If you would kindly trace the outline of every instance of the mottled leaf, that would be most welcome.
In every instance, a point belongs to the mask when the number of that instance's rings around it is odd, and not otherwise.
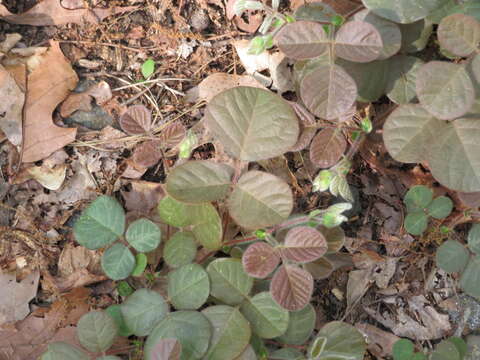
[[[470,255],[466,247],[461,244],[457,241],[451,240],[446,240],[437,250],[436,254],[436,258],[437,266],[446,272],[449,273],[461,272],[466,266],[469,259]]]
[[[127,278],[132,272],[135,266],[135,258],[129,249],[124,245],[120,243],[116,243],[105,251],[101,259],[101,265],[103,270],[108,277],[113,280],[121,280]]]
[[[289,314],[286,310],[281,308],[272,298],[271,294],[268,292],[262,292],[255,295],[254,297],[246,299],[241,306],[240,310],[245,317],[250,323],[253,332],[260,337],[268,339],[282,335],[286,330],[288,326]]]
[[[462,65],[452,63],[437,61],[432,61],[419,68],[417,73],[416,86],[417,95],[422,105],[433,115],[440,119],[447,120],[456,118],[461,116],[468,112],[473,105],[475,94],[475,90],[466,70]]]
[[[153,327],[167,315],[169,310],[167,304],[161,295],[154,291],[145,288],[137,290],[131,295],[126,300],[121,306],[121,309],[125,323],[130,330],[137,336],[146,336],[152,331]]]
[[[371,23],[355,20],[346,23],[337,31],[335,38],[335,54],[343,59],[355,62],[369,62],[377,59],[379,56],[383,48],[382,38],[378,30]]]
[[[113,343],[118,332],[118,328],[116,323],[110,315],[103,311],[91,311],[80,318],[77,325],[77,336],[82,346],[92,352],[102,352],[108,350]]]
[[[299,226],[291,229],[287,234],[284,243],[276,247],[283,258],[299,263],[305,263],[313,261],[319,258],[325,254],[327,250],[327,243],[322,233],[315,229],[307,226]]]
[[[354,80],[340,67],[336,65],[320,65],[303,77],[300,87],[300,95],[307,108],[318,117],[329,120],[333,120],[348,112],[354,103],[357,96],[357,87]]]
[[[437,31],[437,36],[441,46],[455,55],[464,57],[468,56],[476,50],[480,43],[480,22],[475,19],[474,17],[462,14],[454,14],[445,18],[441,21]]]
[[[271,226],[279,223],[286,219],[291,213],[293,206],[293,198],[292,193],[288,185],[281,179],[271,174],[258,171],[250,171],[241,176],[232,193],[228,201],[228,206],[230,214],[237,224],[248,229],[256,229]]]
[[[280,262],[280,258],[272,246],[264,242],[260,241],[249,246],[242,256],[242,264],[245,271],[248,275],[257,278],[264,278],[274,271]]]
[[[221,164],[206,160],[189,161],[173,169],[168,175],[166,185],[166,189],[169,195],[179,201],[190,203],[199,203],[220,200],[225,197],[231,184],[231,178],[233,174],[233,169],[227,165]]]
[[[313,58],[322,55],[328,48],[330,42],[322,24],[311,21],[297,21],[292,23],[285,25],[276,36],[275,40],[280,50],[288,57],[299,60]]]
[[[296,142],[299,134],[298,121],[293,110],[285,100],[269,91],[257,88],[247,87],[237,87],[225,91],[214,97],[209,104],[205,112],[205,121],[208,128],[216,139],[223,145],[227,153],[238,159],[246,161],[255,161],[270,158],[281,155],[293,146]]]
[[[314,284],[312,275],[307,271],[296,266],[285,264],[277,270],[272,279],[270,287],[270,291],[274,300],[282,307],[290,311],[302,310],[310,301]]]
[[[210,282],[207,272],[199,264],[188,264],[168,273],[168,297],[173,306],[178,310],[194,310],[200,308],[206,301],[210,292]]]
[[[310,146],[310,161],[321,168],[329,168],[337,163],[345,152],[347,144],[345,138],[339,129],[328,128],[324,128],[315,136]]]

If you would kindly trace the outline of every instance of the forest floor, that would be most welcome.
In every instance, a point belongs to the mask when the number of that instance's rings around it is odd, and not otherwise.
[[[79,318],[91,309],[102,308],[120,302],[115,283],[104,276],[99,266],[100,252],[87,250],[74,242],[71,230],[73,220],[88,203],[100,194],[114,195],[124,203],[127,213],[150,212],[163,195],[161,184],[177,159],[177,146],[191,127],[201,135],[201,130],[194,127],[202,117],[206,101],[227,84],[222,74],[238,75],[234,82],[249,83],[252,73],[262,74],[262,85],[271,87],[274,60],[263,57],[266,66],[248,63],[239,54],[258,28],[261,14],[251,15],[249,19],[233,18],[232,0],[87,0],[88,8],[82,8],[83,0],[3,0],[0,19],[0,55],[8,46],[9,33],[22,35],[16,46],[27,50],[17,55],[34,68],[43,82],[35,88],[24,86],[29,92],[51,92],[42,102],[31,105],[39,120],[30,124],[35,130],[33,135],[22,137],[22,123],[20,119],[16,144],[0,131],[0,310],[0,360],[35,360],[50,341],[62,340],[76,344],[75,327]],[[467,333],[479,325],[473,320],[458,331],[457,324],[466,308],[479,313],[479,303],[455,299],[456,280],[435,267],[435,249],[448,237],[465,236],[461,224],[455,232],[443,233],[440,227],[457,225],[463,218],[463,201],[438,184],[422,165],[402,165],[391,159],[385,150],[381,135],[381,125],[390,109],[387,103],[371,108],[374,130],[355,157],[348,179],[357,200],[345,224],[346,242],[336,271],[326,279],[317,281],[313,302],[317,313],[317,329],[328,321],[341,319],[357,327],[370,339],[369,352],[371,359],[388,358],[393,342],[405,336],[428,349],[438,339],[449,335]],[[316,171],[305,150],[258,164],[287,181],[295,193],[295,212],[300,213],[327,206],[334,200],[330,195],[311,191]],[[455,200],[456,210],[449,218],[433,223],[423,236],[414,238],[403,230],[405,211],[402,199],[409,187],[422,183],[434,189],[436,195],[447,194]],[[152,111],[155,134],[171,142],[172,146],[150,167],[148,151],[141,148],[142,136],[128,136],[119,130],[118,119],[128,106],[142,104]],[[136,345],[123,338],[114,345],[115,352],[135,359]],[[207,140],[192,153],[195,159],[215,158],[215,149]],[[330,1],[342,13],[360,6],[360,1]],[[150,58],[155,64],[153,73],[145,80],[141,74]],[[53,78],[69,84],[66,88],[49,86]],[[71,88],[76,88],[77,95],[62,104]],[[303,1],[293,0],[289,12]],[[284,96],[292,101],[294,92],[286,91]],[[212,74],[219,76],[201,83]]]

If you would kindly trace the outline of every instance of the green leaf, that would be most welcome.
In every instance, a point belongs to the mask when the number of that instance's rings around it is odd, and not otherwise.
[[[47,352],[46,352],[41,356],[40,360],[90,360],[89,356],[81,350],[76,347],[64,342],[55,342],[48,344]]]
[[[329,170],[321,170],[313,182],[313,191],[327,191],[334,176],[334,174]]]
[[[428,223],[428,218],[426,214],[422,212],[412,212],[414,213],[410,213],[406,216],[404,225],[407,232],[413,235],[422,235],[423,232],[427,229]]]
[[[453,203],[451,199],[445,196],[441,196],[434,199],[427,208],[428,215],[429,215],[436,219],[443,219],[450,215],[452,211],[453,207]]]
[[[398,0],[394,1],[374,0],[362,0],[363,4],[370,10],[377,15],[397,23],[408,24],[427,17],[431,11],[438,8],[445,0]]]
[[[421,51],[425,49],[428,43],[430,37],[433,31],[433,26],[431,22],[425,19],[423,19],[416,22],[409,24],[401,24],[399,25],[402,36],[402,46],[400,52],[407,53],[415,53]]]
[[[205,118],[206,125],[213,135],[215,139],[223,145],[227,153],[237,159],[247,161],[255,161],[279,156],[290,149],[296,143],[299,133],[298,121],[294,111],[289,104],[280,97],[267,90],[249,87],[236,87],[225,91],[214,97],[210,102],[205,112]]]
[[[305,360],[305,357],[301,351],[297,349],[293,348],[284,348],[276,350],[269,355],[268,359],[273,360]]]
[[[166,243],[163,252],[163,258],[167,265],[173,268],[177,268],[190,263],[194,260],[197,252],[197,247],[193,233],[180,231],[175,233]]]
[[[461,276],[460,281],[460,286],[464,291],[467,294],[476,298],[480,298],[480,288],[478,285],[480,282],[480,256],[475,256],[470,259],[466,267]]]
[[[407,339],[401,339],[397,341],[396,341],[393,346],[393,360],[411,360],[412,357],[414,353],[414,346],[413,342]]]
[[[466,57],[473,53],[478,48],[480,41],[480,22],[475,19],[474,17],[462,14],[453,14],[443,19],[440,24],[437,30],[438,40],[443,48],[457,56]]]
[[[325,348],[325,346],[327,342],[327,338],[322,336],[317,336],[311,344],[309,348],[309,356],[314,359],[319,359],[319,357],[323,352]]]
[[[298,311],[294,311],[290,312],[289,319],[288,327],[285,333],[277,339],[279,342],[289,344],[298,345],[302,345],[308,340],[314,329],[316,320],[316,314],[314,309],[312,305],[308,304],[304,309]]]
[[[436,61],[431,61],[418,69],[416,83],[416,91],[421,104],[433,115],[438,118],[444,120],[448,120],[460,117],[468,112],[474,103],[475,91],[473,84],[464,66],[448,62]]]
[[[317,336],[326,338],[326,343],[321,354],[321,359],[338,359],[363,360],[366,349],[366,344],[363,335],[354,327],[346,323],[338,321],[333,321],[322,327]]]
[[[407,104],[416,98],[416,90],[415,86],[418,70],[424,63],[422,60],[416,57],[401,55],[393,56],[389,61],[389,69],[388,80],[386,88],[386,92],[389,99],[398,104]]]
[[[329,22],[336,13],[328,4],[316,2],[309,2],[302,5],[297,8],[294,14],[295,17],[298,21],[303,20],[322,22]]]
[[[480,224],[474,224],[471,228],[468,235],[468,245],[471,251],[478,255],[480,255]]]
[[[146,255],[142,253],[138,253],[135,257],[135,267],[132,272],[130,276],[137,276],[137,277],[142,275],[146,268],[148,260]]]
[[[161,239],[161,232],[159,228],[156,224],[146,218],[142,218],[137,220],[130,224],[127,230],[126,235],[126,239],[129,244],[139,252],[149,252],[155,250],[159,246]]]
[[[421,211],[428,207],[431,203],[433,199],[433,191],[429,188],[423,185],[417,185],[410,188],[406,194],[404,198],[404,202],[407,207],[407,212],[414,212]]]
[[[155,360],[154,351],[154,347],[159,340],[173,338],[180,342],[182,349],[181,360],[192,360],[202,358],[207,352],[212,335],[212,326],[204,314],[194,311],[177,311],[171,313],[159,322],[145,342],[144,352],[145,356],[145,360]]]
[[[118,328],[114,319],[107,313],[103,311],[91,311],[81,317],[77,324],[77,334],[80,344],[90,351],[93,352],[103,352],[110,348],[114,341],[118,333]]]
[[[431,360],[462,360],[458,351],[454,343],[447,340],[443,341],[437,345],[434,351],[431,355]]]
[[[448,273],[461,272],[466,266],[470,256],[468,251],[463,245],[456,241],[452,240],[447,240],[437,249],[436,258],[437,265],[442,269]]]
[[[293,197],[290,187],[281,179],[271,174],[254,170],[246,173],[240,177],[228,201],[227,205],[231,216],[239,226],[249,229],[257,229],[275,225],[287,219],[291,212],[293,207]]]
[[[241,306],[240,310],[247,320],[250,322],[253,332],[262,338],[270,339],[282,335],[288,329],[289,313],[287,310],[281,308],[272,298],[269,292],[262,292],[252,297],[245,300]]]
[[[208,352],[203,359],[210,360],[232,360],[237,358],[241,354],[248,344],[250,340],[251,334],[250,324],[240,312],[238,308],[222,305],[206,307],[202,312],[211,323],[213,331]]]
[[[460,359],[463,360],[465,357],[467,353],[468,349],[468,347],[464,340],[462,338],[454,336],[451,337],[446,340],[454,344],[460,356]]]
[[[330,41],[321,24],[311,21],[297,21],[283,27],[275,37],[276,42],[279,48],[287,57],[298,60],[308,59],[317,57],[323,54],[328,48]]]
[[[157,209],[160,217],[162,221],[170,225],[177,227],[183,227],[193,224],[189,213],[192,206],[202,206],[200,205],[192,205],[180,202],[176,200],[169,196],[166,196],[160,201]]]
[[[121,306],[121,310],[127,327],[137,336],[147,336],[159,322],[167,316],[168,312],[168,306],[163,297],[153,290],[145,289],[139,289],[130,296],[127,299]]]
[[[233,174],[233,169],[226,165],[207,160],[201,160],[197,161],[189,161],[173,169],[168,176],[166,184],[166,189],[169,195],[181,202],[194,203],[210,202],[220,200],[226,196],[231,184],[231,178]]]
[[[127,296],[131,295],[134,291],[130,285],[125,281],[119,281],[117,285],[117,291],[118,291],[120,296]]]
[[[104,247],[115,241],[118,237],[122,236],[125,228],[125,215],[122,207],[114,198],[107,196],[100,196],[85,209],[80,217],[76,222],[73,228],[74,235],[79,244],[93,250]]]
[[[207,270],[210,279],[211,289],[211,295],[229,305],[236,305],[242,303],[245,298],[247,298],[253,286],[253,279],[246,274],[239,259],[221,258],[213,261],[208,265]]]
[[[110,306],[106,309],[105,310],[114,320],[117,325],[118,329],[118,335],[123,337],[127,337],[133,334],[133,333],[127,326],[124,319],[121,309],[121,305],[115,304]]]
[[[415,353],[411,359],[412,360],[427,360],[427,356],[423,353],[418,352],[416,353]]]
[[[200,308],[206,301],[210,292],[210,284],[207,272],[199,264],[188,264],[168,273],[168,296],[173,306],[178,310],[194,310]]]
[[[131,274],[134,269],[135,265],[135,258],[129,249],[124,245],[120,243],[116,243],[106,250],[101,259],[101,265],[103,270],[108,277],[113,280],[121,280],[127,278]]]
[[[144,78],[146,79],[150,77],[155,71],[155,61],[152,59],[148,59],[142,64],[141,71],[141,72]]]

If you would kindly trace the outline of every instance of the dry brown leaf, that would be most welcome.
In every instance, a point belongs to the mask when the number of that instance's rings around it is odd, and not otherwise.
[[[12,144],[18,146],[22,143],[22,111],[25,99],[25,96],[21,89],[17,84],[13,76],[0,64],[0,97],[3,99],[0,103],[0,114],[3,114],[0,118],[0,128]]]
[[[97,23],[110,15],[119,14],[137,9],[137,6],[123,7],[114,7],[109,9],[95,8],[91,9],[85,8],[71,10],[62,6],[59,0],[44,0],[34,6],[29,10],[21,14],[13,14],[4,6],[0,4],[0,19],[10,23],[15,24],[38,26],[43,26],[62,25],[70,23],[82,24],[83,23]]]
[[[145,213],[148,213],[158,204],[165,194],[163,189],[162,184],[145,181],[131,181],[131,191],[125,191],[121,190],[121,194],[125,201],[125,206],[127,210],[132,211],[137,211]]]
[[[354,305],[356,305],[365,294],[373,282],[372,279],[372,269],[366,269],[350,271],[348,280],[347,285],[346,295],[347,299],[347,308],[351,310]]]
[[[141,144],[135,149],[133,154],[132,159],[134,163],[141,167],[147,168],[156,165],[160,159],[162,155],[160,146],[159,141],[155,140],[151,140],[145,142]]]
[[[177,122],[171,124],[164,128],[159,136],[159,140],[161,144],[162,148],[166,149],[173,148],[180,144],[184,139],[186,134],[186,130],[185,126]]]
[[[366,338],[368,345],[368,349],[372,354],[378,358],[382,358],[386,357],[391,356],[393,350],[393,346],[395,342],[399,340],[400,338],[389,332],[387,332],[367,323],[358,323],[354,325]]]
[[[43,57],[41,65],[36,68],[28,77],[28,88],[25,107],[24,132],[24,143],[23,162],[34,162],[45,158],[55,151],[61,148],[75,140],[76,133],[76,129],[68,128],[62,128],[54,125],[52,118],[52,114],[55,108],[67,95],[75,86],[78,80],[77,76],[61,51],[58,42],[50,41],[51,46]]]
[[[84,92],[82,93],[71,93],[63,102],[60,108],[60,115],[64,118],[69,116],[78,110],[87,111],[92,111],[91,99],[92,100],[91,96]]]
[[[128,108],[126,112],[122,114],[119,120],[120,126],[125,133],[132,135],[138,135],[147,133],[151,130],[152,124],[151,111],[143,105],[133,105]]]
[[[15,273],[0,273],[0,325],[11,322],[22,320],[30,313],[29,302],[36,296],[40,275],[39,270],[33,272],[21,281],[17,282]]]

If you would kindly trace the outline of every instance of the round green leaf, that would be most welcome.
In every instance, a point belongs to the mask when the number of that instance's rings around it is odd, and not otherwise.
[[[141,70],[142,74],[145,79],[148,78],[154,73],[155,69],[155,61],[152,59],[147,59],[142,65]]]
[[[467,353],[468,349],[468,347],[466,343],[462,338],[454,336],[451,337],[446,340],[454,344],[460,356],[460,359],[464,359]]]
[[[135,266],[131,274],[131,276],[135,276],[137,277],[142,275],[146,268],[148,261],[148,260],[147,256],[143,253],[137,253],[135,257]]]
[[[121,280],[127,278],[131,274],[134,269],[135,265],[135,258],[129,249],[124,245],[120,243],[116,243],[106,250],[101,259],[101,265],[103,270],[108,277],[113,280]]]
[[[159,202],[158,207],[158,212],[161,220],[169,225],[177,227],[184,227],[192,224],[190,214],[190,209],[195,206],[202,206],[200,205],[192,205],[180,202],[176,200],[169,196],[166,196]]]
[[[468,235],[468,245],[471,251],[478,255],[480,255],[480,224],[474,224],[471,228]]]
[[[323,54],[328,48],[329,40],[322,24],[311,21],[296,21],[296,22],[285,25],[275,37],[275,40],[279,48],[287,57],[298,60],[314,58]]]
[[[316,320],[316,314],[314,309],[312,305],[308,304],[304,309],[297,311],[290,312],[289,318],[289,322],[288,327],[285,333],[277,339],[279,342],[288,344],[301,345],[305,343],[308,339],[312,333],[314,329]]]
[[[437,345],[435,349],[431,355],[431,360],[462,360],[458,351],[454,343],[451,342],[447,340],[443,341]]]
[[[197,247],[193,233],[180,231],[174,234],[166,243],[163,252],[163,258],[167,265],[173,268],[177,268],[190,263],[194,260],[197,252]]]
[[[240,312],[238,308],[222,305],[207,307],[202,312],[210,322],[213,330],[212,337],[208,351],[204,358],[210,360],[232,360],[237,358],[241,354],[248,344],[250,340],[251,334],[250,324]]]
[[[480,298],[480,288],[478,285],[480,282],[480,256],[475,256],[469,260],[467,266],[463,272],[460,279],[460,286],[464,291],[468,295],[478,298]]]
[[[207,270],[210,279],[211,289],[211,295],[229,305],[236,305],[241,303],[244,299],[248,297],[253,285],[253,279],[246,274],[239,259],[225,258],[221,258],[213,261],[208,265]]]
[[[413,101],[416,96],[416,90],[415,86],[418,69],[425,63],[418,58],[404,55],[393,56],[389,61],[389,71],[386,89],[387,95],[389,99],[398,104],[407,104]]]
[[[366,22],[374,26],[379,33],[381,37],[383,45],[377,60],[383,60],[388,58],[396,54],[400,50],[401,44],[401,33],[398,25],[392,22],[378,16],[366,9],[356,13],[353,19]]]
[[[474,17],[462,14],[453,14],[443,19],[440,24],[437,31],[438,39],[442,47],[455,55],[465,57],[470,55],[478,48],[480,41],[480,22],[475,19]]]
[[[461,116],[467,113],[474,103],[475,91],[473,84],[464,66],[457,64],[447,62],[435,61],[431,61],[418,69],[416,83],[416,91],[421,104],[433,115],[440,119],[445,120],[453,119]]]
[[[480,121],[477,119],[458,119],[445,125],[436,133],[434,142],[429,146],[427,160],[433,175],[441,184],[453,190],[465,192],[475,192],[480,191],[480,143],[478,140],[480,136]]]
[[[137,220],[130,224],[127,230],[126,235],[126,239],[129,244],[139,252],[149,252],[155,250],[159,246],[161,239],[161,232],[159,228],[156,224],[146,218],[142,218]]]
[[[297,349],[293,348],[284,348],[276,350],[270,354],[268,358],[271,360],[305,360],[305,357],[301,351]]]
[[[447,240],[437,249],[436,256],[436,261],[438,266],[443,270],[448,273],[461,272],[466,266],[470,256],[468,251],[463,245],[456,241],[452,240]]]
[[[283,334],[288,329],[289,313],[287,310],[281,308],[272,298],[271,294],[268,292],[261,292],[251,298],[247,298],[241,306],[240,310],[245,317],[250,323],[253,332],[260,337],[268,339],[277,337]]]
[[[327,339],[320,358],[329,359],[338,359],[363,360],[366,349],[366,344],[363,335],[354,327],[346,323],[338,321],[334,321],[327,324],[319,331],[318,336]]]
[[[137,336],[145,336],[149,334],[156,325],[158,323],[168,314],[168,306],[163,297],[156,292],[148,289],[139,289],[130,296],[127,299],[121,306],[121,310],[124,318],[125,323],[130,330]]]
[[[87,207],[82,213],[80,217],[74,225],[73,229],[74,235],[79,244],[93,250],[104,247],[115,241],[118,237],[122,236],[125,228],[125,216],[124,211],[120,204],[113,198],[108,196],[100,196]]]
[[[270,286],[270,291],[275,302],[285,309],[292,311],[301,310],[310,302],[313,291],[314,283],[312,275],[307,271],[295,265],[284,264],[277,270],[272,279]]]
[[[359,62],[363,63],[372,61],[378,58],[383,48],[382,38],[375,26],[367,22],[355,20],[345,23],[337,32],[335,38],[335,55],[343,59],[355,62]]]
[[[248,229],[257,229],[275,225],[287,219],[291,212],[293,207],[293,197],[289,186],[281,179],[271,174],[258,171],[250,171],[241,176],[232,193],[227,203],[230,214],[237,224]]]
[[[383,130],[383,136],[385,145],[390,155],[397,161],[409,163],[414,163],[423,161],[428,148],[433,141],[435,132],[439,126],[444,127],[444,123],[435,118],[423,108],[419,105],[409,104],[398,107],[386,120]]]
[[[205,315],[195,311],[177,311],[171,313],[159,322],[147,339],[144,349],[145,360],[155,360],[154,353],[155,345],[162,339],[167,339],[172,338],[178,340],[182,349],[181,360],[190,360],[202,358],[207,352],[212,335],[212,327]]]
[[[439,219],[443,219],[450,215],[452,211],[453,207],[453,203],[451,199],[445,196],[441,196],[434,199],[427,208],[428,215],[433,217],[434,218]]]
[[[76,347],[64,342],[55,342],[48,344],[47,352],[46,352],[41,356],[40,360],[90,360],[89,356],[81,350]]]
[[[114,319],[116,324],[117,324],[118,330],[118,335],[123,337],[127,337],[133,334],[132,332],[127,326],[124,319],[121,309],[121,305],[115,304],[110,306],[104,310]]]
[[[412,212],[414,213],[410,213],[406,216],[404,225],[407,232],[413,235],[420,235],[427,229],[428,223],[428,218],[426,214],[422,212]]]
[[[425,19],[409,24],[400,24],[399,27],[401,32],[402,38],[402,43],[401,52],[411,53],[415,53],[423,50],[427,45],[430,37],[433,31],[433,26],[431,22]]]
[[[397,23],[408,24],[424,18],[428,16],[430,12],[439,7],[445,0],[397,0],[393,1],[377,0],[362,0],[363,4],[370,10],[377,15]]]
[[[397,341],[396,341],[393,346],[393,356],[394,360],[411,360],[414,353],[414,346],[413,342],[407,339],[401,339]]]
[[[201,160],[197,161],[189,161],[173,169],[168,176],[166,184],[166,189],[169,195],[179,201],[190,203],[199,203],[220,200],[226,196],[231,184],[231,178],[233,174],[233,169],[226,165],[207,160]]]
[[[205,248],[210,251],[218,250],[221,246],[223,230],[221,220],[217,210],[211,203],[204,203],[197,206],[193,206],[188,209],[192,224],[191,230],[197,241],[199,243]]]
[[[426,208],[432,203],[433,197],[433,191],[429,188],[423,185],[417,185],[410,188],[406,194],[404,198],[404,203],[406,204],[408,212],[415,212],[422,211]]]
[[[251,87],[236,87],[225,91],[214,97],[207,107],[204,118],[207,126],[214,136],[224,147],[227,153],[238,159],[246,161],[255,161],[279,156],[290,149],[296,143],[299,133],[298,121],[294,111],[286,101],[269,91]]]
[[[168,273],[168,296],[173,306],[178,310],[192,310],[197,309],[205,303],[210,293],[210,284],[207,272],[199,264],[188,264]]]
[[[312,113],[321,118],[328,120],[333,120],[348,112],[354,103],[357,96],[357,86],[355,82],[348,73],[339,66],[333,64],[331,65],[320,65],[304,76],[300,86],[300,96],[305,105]]]
[[[108,350],[113,343],[118,332],[118,328],[116,322],[110,315],[103,311],[91,311],[81,317],[77,324],[77,334],[80,344],[90,351],[93,352],[102,352]]]

